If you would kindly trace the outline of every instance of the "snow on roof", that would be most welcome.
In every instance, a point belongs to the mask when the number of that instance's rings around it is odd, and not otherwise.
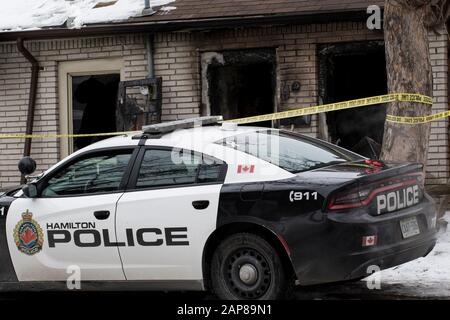
[[[131,17],[140,16],[144,8],[144,0],[17,0],[13,1],[9,0],[0,0],[0,32],[9,31],[17,31],[32,30],[49,27],[57,27],[62,26],[67,23],[67,27],[72,28],[80,28],[89,24],[124,21]],[[151,0],[150,2],[152,7],[163,6],[176,0]],[[165,7],[164,10],[173,10],[177,7]]]

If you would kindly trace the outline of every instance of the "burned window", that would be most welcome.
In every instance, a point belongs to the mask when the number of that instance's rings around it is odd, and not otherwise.
[[[319,90],[324,103],[331,103],[386,94],[387,90],[387,79],[384,43],[375,41],[361,42],[338,44],[327,44],[319,47]],[[328,130],[329,140],[338,145],[371,158],[378,158],[380,151],[380,147],[383,139],[384,125],[386,117],[386,105],[376,105],[368,107],[330,112],[326,114],[326,123]]]
[[[216,115],[223,115],[225,119],[229,119],[245,117],[271,113],[275,111],[275,88],[276,84],[275,51],[272,49],[256,49],[254,50],[245,50],[227,51],[219,53],[207,53],[203,55],[203,67],[206,72],[204,80],[205,84],[203,94],[207,110],[203,110],[205,114]],[[271,122],[258,124],[265,126],[271,126]]]

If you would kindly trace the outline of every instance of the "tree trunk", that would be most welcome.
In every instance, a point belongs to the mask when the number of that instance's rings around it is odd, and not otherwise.
[[[389,93],[415,93],[432,96],[432,75],[427,28],[424,23],[425,16],[427,12],[428,0],[386,0],[384,16],[384,27]],[[429,142],[430,124],[399,124],[386,121],[381,158],[388,161],[419,162],[426,165]],[[396,102],[388,104],[387,114],[397,116],[405,116],[409,117],[431,115],[431,106],[419,103]]]

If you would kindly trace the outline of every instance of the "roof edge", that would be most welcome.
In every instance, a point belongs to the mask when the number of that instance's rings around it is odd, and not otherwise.
[[[89,25],[81,29],[53,28],[25,31],[16,31],[0,32],[0,42],[14,41],[20,37],[26,40],[43,40],[48,39],[99,36],[114,34],[139,33],[149,33],[202,30],[203,29],[216,29],[246,27],[253,27],[265,25],[280,25],[291,24],[302,25],[315,23],[338,22],[348,21],[355,22],[364,21],[367,17],[367,13],[365,9],[350,9],[346,10],[338,9],[325,11],[314,11],[294,13],[269,15],[236,16],[230,17],[211,18],[176,20],[169,20],[142,22],[138,22],[128,21],[124,23],[114,23]]]

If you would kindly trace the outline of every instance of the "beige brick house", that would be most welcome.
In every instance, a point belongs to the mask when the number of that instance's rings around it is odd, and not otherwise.
[[[87,25],[78,30],[63,26],[20,31],[0,31],[0,134],[26,132],[31,76],[30,63],[18,49],[17,41],[22,41],[40,66],[33,126],[33,133],[71,133],[102,132],[108,128],[125,129],[103,117],[100,121],[98,110],[88,119],[86,110],[97,101],[105,110],[103,114],[115,114],[118,82],[157,77],[162,77],[162,121],[212,114],[221,114],[230,118],[311,106],[319,104],[386,93],[386,77],[382,31],[367,29],[367,6],[381,1],[349,0],[317,0],[313,1],[277,0],[230,2],[201,0],[175,0],[169,10],[155,7],[155,14],[131,18],[124,21]],[[385,114],[384,107],[372,107],[362,110],[293,119],[277,124],[363,152],[364,138],[380,142]],[[448,36],[432,33],[429,38],[434,80],[434,112],[448,111]],[[445,184],[449,178],[448,120],[433,121],[427,180],[429,184]],[[43,170],[83,144],[72,139],[32,139],[31,154],[38,163],[38,170]],[[17,163],[24,153],[24,139],[0,139],[0,188],[19,183]]]

